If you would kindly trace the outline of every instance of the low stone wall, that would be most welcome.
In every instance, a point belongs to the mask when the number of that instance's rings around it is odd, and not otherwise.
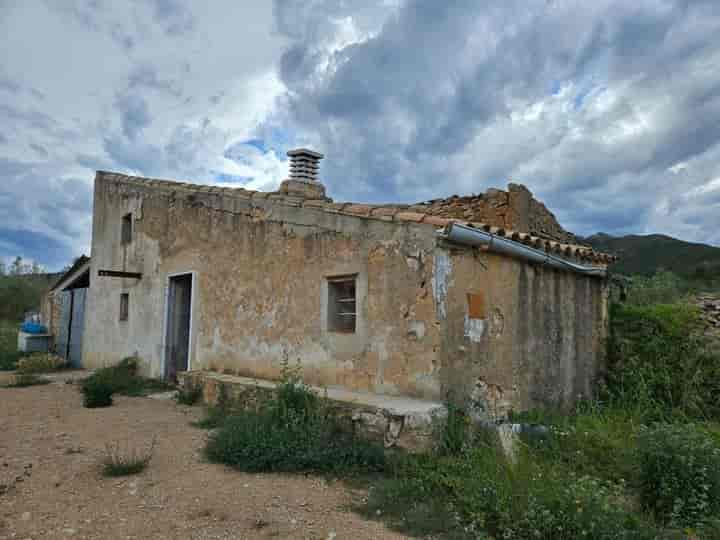
[[[431,448],[433,443],[434,427],[437,419],[443,418],[446,414],[445,408],[438,403],[329,389],[312,388],[319,395],[325,397],[341,416],[350,420],[357,433],[383,443],[386,448],[400,448],[410,451],[423,451]],[[216,405],[223,392],[234,408],[254,407],[258,402],[271,398],[277,385],[272,381],[252,379],[206,371],[196,371],[179,374],[180,384],[184,387],[200,385],[203,390],[203,403],[210,405]]]

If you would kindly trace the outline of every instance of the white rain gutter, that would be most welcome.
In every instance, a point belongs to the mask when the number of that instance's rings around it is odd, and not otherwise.
[[[588,266],[575,263],[534,248],[491,233],[480,229],[471,228],[461,224],[452,222],[439,232],[440,237],[454,243],[479,247],[495,252],[521,259],[538,264],[591,276],[605,277],[607,273],[606,268],[595,266]]]

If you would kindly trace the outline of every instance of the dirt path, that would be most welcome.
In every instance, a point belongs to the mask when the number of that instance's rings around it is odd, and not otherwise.
[[[0,389],[0,539],[222,539],[289,538],[306,539],[400,539],[405,537],[388,530],[380,523],[367,521],[347,508],[365,494],[317,477],[241,473],[203,462],[199,453],[207,433],[188,424],[202,413],[199,407],[178,406],[174,401],[145,398],[117,398],[114,406],[107,409],[84,409],[76,386],[61,383],[21,389]],[[97,465],[107,442],[148,446],[154,435],[158,438],[153,459],[147,470],[133,478],[102,478]]]

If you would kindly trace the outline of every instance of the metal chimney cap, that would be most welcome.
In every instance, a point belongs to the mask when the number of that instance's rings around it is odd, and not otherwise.
[[[300,148],[298,149],[294,149],[287,152],[287,156],[292,158],[293,157],[308,156],[315,159],[319,160],[324,158],[324,155],[320,153],[304,148]]]

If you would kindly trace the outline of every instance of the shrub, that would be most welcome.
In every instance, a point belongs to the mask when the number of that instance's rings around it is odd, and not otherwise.
[[[180,404],[192,406],[201,401],[203,394],[203,389],[201,384],[188,380],[187,379],[185,385],[179,388],[176,392],[175,397],[176,401]]]
[[[619,485],[585,476],[579,477],[551,471],[544,472],[540,470],[530,479],[525,497],[520,508],[516,509],[515,514],[503,527],[503,538],[512,539],[544,538],[556,540],[571,540],[583,538],[596,540],[635,539],[655,539],[656,535],[651,526],[637,518],[626,506],[623,489]]]
[[[144,451],[140,451],[136,449],[121,449],[119,442],[113,444],[106,444],[106,451],[101,464],[103,476],[114,477],[131,475],[140,473],[147,467],[152,458],[156,442],[154,437],[148,449]]]
[[[633,275],[630,287],[627,290],[627,302],[633,304],[640,306],[644,306],[654,304],[670,304],[680,302],[687,296],[690,289],[690,284],[686,280],[671,272],[667,271],[660,271],[651,276]]]
[[[83,396],[83,403],[86,408],[93,408],[108,407],[113,404],[113,397],[114,389],[112,385],[102,378],[92,376],[82,381],[80,389]]]
[[[84,381],[86,385],[91,381],[98,381],[111,390],[111,393],[115,393],[128,396],[142,396],[153,391],[165,391],[175,387],[160,380],[141,377],[137,375],[138,361],[137,357],[129,357],[124,359],[117,365],[99,369]]]
[[[441,455],[458,455],[465,449],[469,441],[470,422],[468,416],[464,410],[448,400],[445,405],[447,415],[443,418],[436,418],[435,431],[435,435],[437,442],[435,451]]]
[[[258,404],[256,408],[233,413],[225,419],[209,438],[205,452],[210,461],[224,463],[248,472],[271,471],[315,471],[332,472],[370,470],[375,471],[382,469],[385,461],[384,452],[381,446],[356,437],[350,425],[344,423],[332,413],[326,403],[301,381],[297,370],[289,370],[285,367],[282,382],[278,385],[275,398]]]
[[[20,388],[48,384],[52,382],[47,379],[38,376],[34,374],[17,374],[10,383],[6,384],[8,388]]]
[[[703,522],[720,512],[720,446],[706,430],[692,424],[680,425],[659,424],[647,429],[640,434],[638,444],[638,457],[640,469],[641,496],[644,506],[655,514],[658,520],[674,526],[692,526]]]
[[[573,414],[566,415],[548,414],[544,415],[542,436],[532,436],[532,428],[521,433],[520,437],[532,450],[535,459],[561,467],[582,476],[587,475],[617,482],[634,479],[636,474],[635,457],[636,440],[635,436],[640,426],[632,414],[626,411],[614,409],[605,410],[596,404],[589,406],[582,406]]]
[[[635,517],[625,504],[623,486],[585,476],[576,476],[551,466],[544,466],[533,461],[529,455],[522,454],[517,465],[511,467],[497,450],[489,445],[469,448],[459,456],[424,455],[403,457],[393,466],[393,478],[371,489],[367,505],[370,512],[388,514],[395,524],[420,535],[449,533],[453,537],[463,537],[463,533],[474,538],[484,532],[498,538],[514,539],[535,538],[568,540],[577,538],[610,539],[653,538],[652,529]]]
[[[22,354],[17,350],[17,345],[18,325],[13,322],[0,319],[0,371],[10,371],[15,369],[17,361]]]
[[[680,304],[642,306],[614,305],[611,310],[611,331],[606,396],[615,406],[639,411],[647,421],[667,420],[676,417],[708,418],[720,416],[720,362],[708,347],[707,340],[700,335],[698,312],[693,306]]]
[[[28,356],[24,357],[19,360],[17,364],[17,372],[28,374],[55,371],[64,367],[65,363],[64,359],[56,355],[48,353],[35,353]]]

